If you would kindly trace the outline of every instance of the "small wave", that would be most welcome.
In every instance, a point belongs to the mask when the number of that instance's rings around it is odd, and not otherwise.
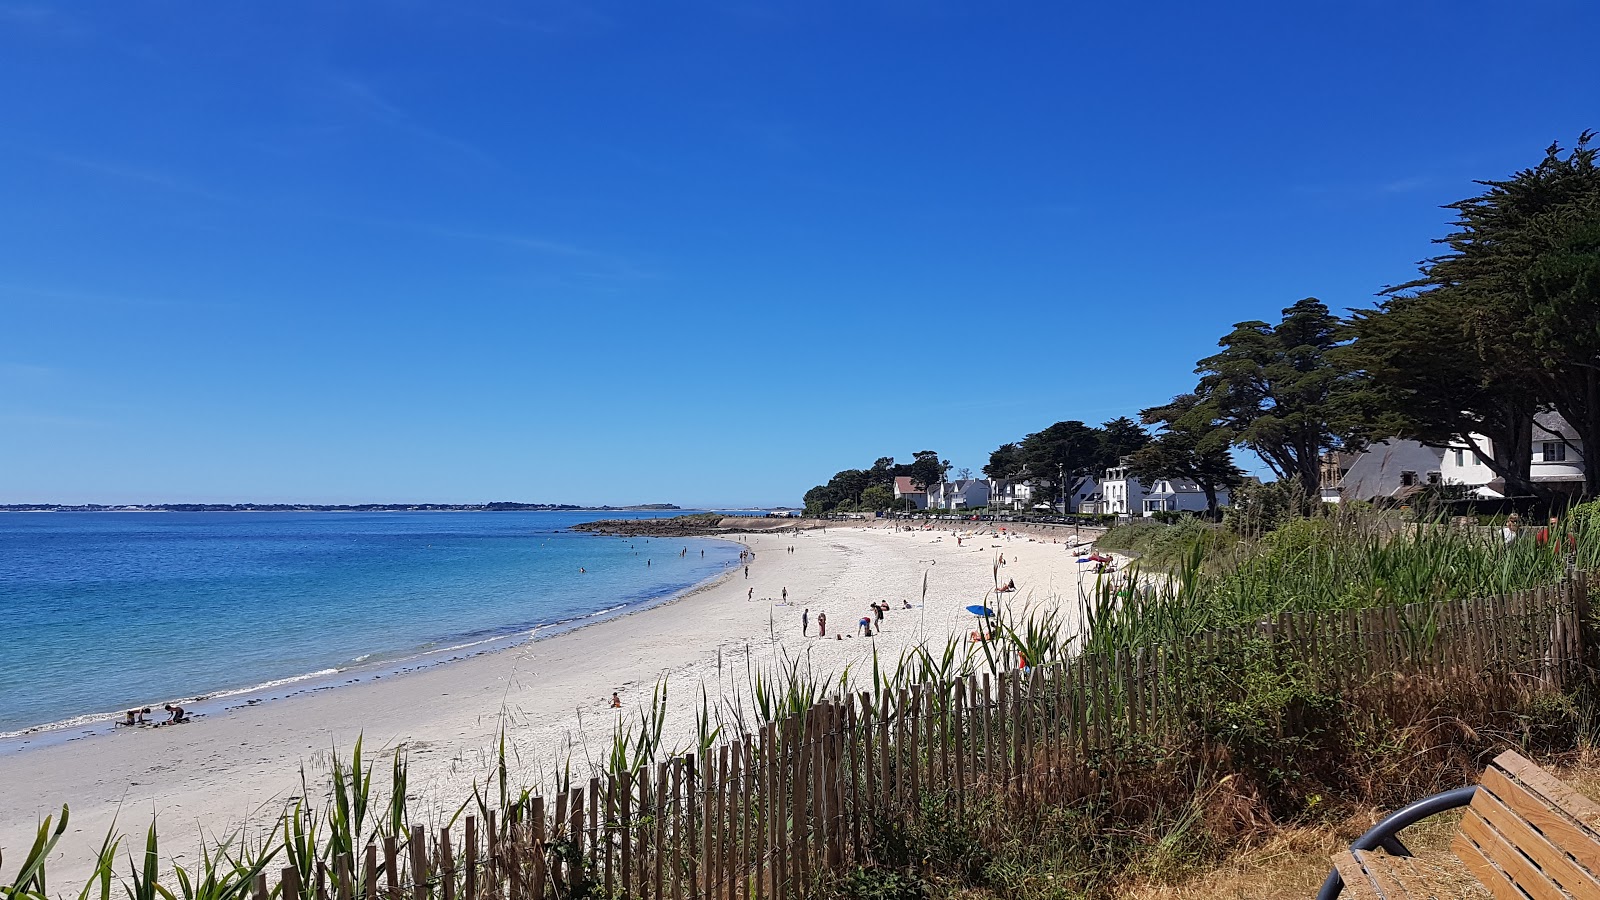
[[[342,670],[338,668],[330,668],[308,673],[269,681],[250,687],[209,694],[203,699],[211,700],[236,696],[263,691],[311,679],[339,674]],[[190,702],[196,702],[201,698],[191,698]]]
[[[374,655],[371,653],[366,653],[368,654],[363,654],[354,658],[352,661],[356,663],[360,663],[369,659]]]

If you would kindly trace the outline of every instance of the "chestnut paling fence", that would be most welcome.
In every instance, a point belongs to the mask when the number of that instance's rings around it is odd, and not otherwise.
[[[778,900],[809,895],[820,881],[851,865],[871,863],[875,827],[914,811],[925,793],[938,793],[959,815],[975,801],[1069,796],[1094,787],[1097,760],[1129,738],[1203,740],[1209,693],[1191,689],[1240,653],[1263,654],[1329,690],[1376,706],[1414,704],[1429,691],[1465,688],[1496,710],[1541,691],[1565,690],[1589,675],[1584,627],[1588,614],[1588,581],[1581,573],[1560,584],[1508,596],[1408,606],[1279,615],[1249,627],[1199,634],[1182,646],[1150,646],[1076,657],[1065,663],[970,675],[878,695],[837,696],[694,755],[679,756],[466,817],[451,828],[414,828],[345,853],[300,859],[271,878],[257,871],[246,886],[258,900],[438,900],[606,898],[649,900]],[[1376,690],[1387,679],[1404,680],[1404,689]]]

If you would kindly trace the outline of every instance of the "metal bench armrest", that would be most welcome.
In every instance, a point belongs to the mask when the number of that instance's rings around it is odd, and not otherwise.
[[[1354,850],[1371,850],[1381,848],[1393,856],[1411,856],[1412,854],[1398,838],[1398,833],[1409,826],[1437,814],[1469,805],[1477,789],[1475,784],[1433,795],[1417,801],[1387,816],[1349,846]],[[1317,895],[1317,900],[1334,900],[1342,891],[1343,881],[1336,869],[1330,872]]]

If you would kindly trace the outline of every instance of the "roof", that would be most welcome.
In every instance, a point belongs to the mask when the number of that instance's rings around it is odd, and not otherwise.
[[[1415,472],[1418,484],[1426,483],[1428,473],[1439,471],[1445,450],[1408,440],[1391,439],[1373,444],[1351,466],[1338,485],[1343,499],[1365,501],[1396,496],[1398,489],[1403,487],[1403,472]]]
[[[1576,440],[1578,436],[1576,431],[1557,411],[1547,411],[1536,414],[1534,418],[1535,425],[1532,431],[1534,442],[1560,440],[1564,437],[1569,440]]]
[[[915,485],[914,479],[910,476],[896,476],[894,480],[894,490],[897,495],[902,495],[920,493],[926,493],[923,489]]]

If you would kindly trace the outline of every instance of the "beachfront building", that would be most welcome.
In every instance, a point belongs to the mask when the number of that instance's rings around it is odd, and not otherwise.
[[[994,509],[1023,510],[1031,508],[1035,504],[1036,487],[1032,481],[1025,479],[1004,479],[997,478],[988,480],[989,506]]]
[[[990,499],[990,491],[988,482],[980,479],[962,479],[930,485],[927,491],[927,508],[947,510],[966,509],[974,509],[988,506]]]
[[[1375,443],[1351,462],[1333,490],[1324,487],[1323,500],[1334,503],[1343,500],[1400,501],[1433,483],[1466,489],[1476,499],[1497,500],[1506,498],[1506,486],[1478,453],[1494,454],[1493,442],[1480,435],[1472,435],[1472,442],[1454,442],[1442,448],[1426,446],[1414,441],[1395,439]],[[1529,436],[1531,444],[1530,480],[1554,492],[1580,494],[1584,488],[1585,464],[1582,443],[1574,429],[1557,412],[1538,413]]]
[[[1085,510],[1085,504],[1091,504],[1100,498],[1100,481],[1092,476],[1083,478],[1066,496],[1063,510],[1063,514],[1092,513],[1092,510]]]
[[[1333,502],[1401,502],[1431,484],[1436,485],[1442,483],[1441,469],[1445,453],[1443,449],[1428,446],[1416,441],[1393,438],[1372,444],[1350,465],[1337,485]]]
[[[1180,478],[1168,479],[1154,480],[1143,500],[1143,515],[1148,518],[1159,512],[1181,512],[1202,513],[1208,510],[1207,498],[1202,488],[1192,480]],[[1231,498],[1227,488],[1221,487],[1216,490],[1218,507],[1228,505]]]
[[[896,500],[906,499],[917,509],[927,509],[929,504],[927,493],[923,486],[915,482],[911,476],[896,476],[893,483],[893,493]]]
[[[1107,469],[1099,487],[1100,499],[1096,505],[1098,514],[1125,516],[1143,515],[1143,502],[1148,492],[1137,477],[1130,474],[1128,467],[1125,463]]]

